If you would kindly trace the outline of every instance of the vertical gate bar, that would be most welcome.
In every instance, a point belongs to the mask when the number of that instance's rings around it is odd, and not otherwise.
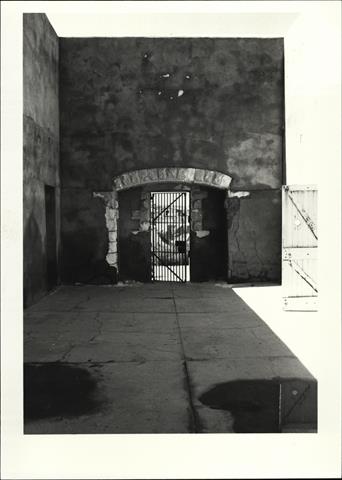
[[[163,215],[164,215],[163,222],[163,226],[164,236],[166,233],[167,225],[167,194],[163,192],[164,208],[166,209]],[[164,243],[163,248],[164,248],[165,262],[166,266],[168,263],[167,246],[168,245]],[[164,267],[165,275],[165,280],[168,281],[168,269]],[[166,234],[166,239],[167,239],[167,235]]]
[[[169,215],[167,210],[169,199],[169,195],[164,193],[165,203],[166,210],[165,211],[164,222],[165,220],[164,226],[164,230],[166,234],[166,240],[168,240],[167,229],[168,225],[167,221],[168,222]],[[167,242],[165,245],[165,247],[166,265],[169,265],[169,254],[167,246]],[[165,271],[166,275],[166,280],[168,283],[170,276],[170,270],[166,267]]]
[[[160,219],[159,217],[157,218],[156,231],[156,242],[157,254],[159,258],[159,247],[160,243],[159,236],[159,225]],[[157,270],[158,280],[160,280],[160,262],[158,258],[156,258]],[[158,216],[159,214],[160,204],[160,195],[161,194],[157,193],[157,197],[158,201],[157,200],[156,208],[158,212]]]
[[[167,222],[168,242],[170,242],[171,236],[171,214],[171,210],[168,210]],[[172,259],[172,244],[169,243],[168,254],[168,258],[169,256],[168,262],[169,268],[173,268],[171,267]],[[168,192],[167,205],[169,206],[171,202],[172,194]],[[173,279],[172,273],[168,268],[169,281],[171,282]]]
[[[177,202],[173,203],[172,203],[172,219],[172,223],[170,231],[171,233],[171,250],[172,264],[174,264],[176,259],[175,254],[175,242],[174,238],[175,226],[175,219],[174,215],[175,207]],[[172,202],[176,200],[177,192],[176,192],[172,194]],[[172,274],[172,281],[176,281],[176,278],[174,274]],[[175,265],[172,265],[172,271],[176,272]]]
[[[186,194],[183,194],[182,197],[182,240],[184,243],[184,211],[185,207],[184,196]],[[184,259],[184,253],[182,253],[183,260],[182,263],[182,278],[183,282],[186,281],[186,267]]]
[[[165,206],[164,199],[164,195],[162,192],[160,195],[161,209],[161,211],[163,211]],[[160,215],[160,227],[163,234],[163,227],[164,229],[163,220],[163,215],[165,215],[165,212]],[[162,240],[160,243],[160,258],[163,259],[163,250],[164,246]],[[161,277],[162,280],[165,280],[164,275],[163,265],[160,261],[159,264],[161,263],[160,267]]]
[[[183,215],[182,206],[182,198],[181,196],[180,203],[180,208],[179,225],[180,237],[180,241],[182,241],[182,213]],[[182,278],[182,254],[180,254],[179,257],[179,268],[178,266],[179,273],[178,273],[180,278]]]
[[[170,209],[168,217],[168,230],[169,234],[168,239],[170,247],[169,248],[169,266],[171,270],[169,272],[170,281],[172,282],[173,281],[172,266],[172,211],[170,206]],[[169,195],[169,199],[168,204],[170,205],[173,199],[173,195],[171,192]]]
[[[153,237],[154,249],[154,253],[156,253],[157,243],[156,228],[157,230],[156,220],[154,220],[153,223]],[[157,200],[156,197],[156,193],[154,193],[153,207],[154,213],[155,218],[156,216],[157,208],[156,204]],[[157,273],[157,263],[156,258],[153,254],[154,258],[154,274],[156,280],[158,278]]]
[[[164,274],[162,262],[159,262],[160,268],[159,266],[160,270],[161,280],[164,280]],[[160,250],[160,258],[163,259],[163,245],[162,240],[159,240]],[[161,211],[164,209],[164,202],[163,193],[160,193]],[[162,213],[159,218],[160,222],[160,227],[162,233],[163,225],[163,216],[164,214]]]
[[[178,229],[178,216],[179,198],[175,201],[174,206],[175,206],[175,210],[174,231],[174,243],[173,241],[174,258],[175,266],[174,266],[176,274],[177,276],[178,274],[178,248],[176,245]],[[174,281],[178,282],[179,280],[176,276]],[[174,195],[178,195],[177,191]]]
[[[162,258],[161,255],[162,246],[160,237],[158,234],[158,251],[160,248],[160,253],[157,255],[161,258]],[[158,260],[159,268],[159,276],[160,280],[163,280],[161,264],[160,260]],[[163,204],[163,199],[162,194],[159,193],[160,212],[161,210],[162,212]],[[158,232],[160,231],[162,219],[162,214],[158,217],[159,225]]]
[[[188,194],[189,193],[185,192],[184,197],[184,206],[183,225],[183,232],[185,249],[184,258],[185,279],[186,283],[188,279],[187,276],[188,272],[187,263],[187,244],[186,240],[187,236],[187,225],[186,221],[187,217],[187,198]]]
[[[185,249],[184,258],[185,277],[185,281],[186,283],[188,279],[187,276],[188,272],[187,261],[187,245],[186,241],[187,235],[187,225],[186,221],[187,215],[187,198],[188,194],[189,193],[185,192],[184,197],[184,213],[182,219],[183,217],[183,232]]]
[[[156,218],[154,225],[154,233],[155,239],[154,237],[155,252],[158,256],[159,243],[158,238],[158,218]],[[159,212],[159,197],[157,192],[155,195],[154,203],[154,207],[156,212],[155,216],[157,217]],[[159,280],[159,262],[157,257],[155,257],[155,274],[157,279]]]
[[[163,259],[163,254],[162,249],[163,251],[163,245],[162,240],[159,236],[158,241],[158,245],[160,249],[159,258],[162,259]],[[161,193],[159,193],[160,205],[160,212],[162,212],[162,211],[164,207],[163,194]],[[162,234],[162,230],[163,226],[162,224],[163,218],[163,213],[161,213],[159,218],[159,229]],[[162,280],[164,280],[163,275],[162,264],[161,260],[159,260],[160,278]]]
[[[161,250],[161,257],[162,261],[160,263],[161,277],[164,282],[165,280],[165,273],[163,265],[163,259],[164,251],[163,253],[164,248],[164,244],[161,240],[160,244]],[[164,224],[165,212],[161,214],[160,219],[161,224],[160,225],[161,231],[163,234]],[[164,194],[162,193],[160,194],[161,202],[161,211],[164,210],[165,206],[165,201]]]
[[[180,233],[179,238],[181,239],[179,240],[181,243],[182,239],[182,197],[180,197],[179,207],[180,213],[179,217],[177,217],[178,219],[179,224],[177,228],[178,228]],[[178,256],[178,261],[177,272],[179,277],[182,278],[182,253],[179,253]]]
[[[155,225],[155,242],[156,254],[159,255],[158,253],[159,247],[159,243],[158,226],[159,220],[157,217]],[[158,211],[157,216],[159,213],[159,201],[160,203],[159,195],[160,194],[156,193],[156,197],[155,208],[157,213]],[[159,281],[159,262],[158,258],[155,258],[156,266],[156,275]]]
[[[163,193],[164,207],[166,209],[163,215],[164,215],[163,220],[163,231],[165,235],[165,230],[167,227],[167,194]],[[165,243],[163,244],[165,259],[166,266],[168,262],[167,253],[167,247]],[[164,267],[165,276],[165,280],[168,281],[168,269]]]
[[[177,203],[177,192],[176,192],[172,194],[172,205],[172,225],[171,229],[172,235],[171,245],[171,249],[172,263],[174,264],[176,260],[175,251],[175,239],[174,235],[175,231],[175,218],[174,214]],[[177,281],[177,280],[174,274],[172,274],[172,279],[173,281]],[[176,271],[176,266],[172,264],[172,271]]]
[[[178,221],[178,225],[177,227],[180,234],[179,237],[179,242],[182,242],[182,199],[183,195],[182,193],[179,199],[179,207],[180,215],[177,217]],[[182,272],[182,255],[181,250],[182,252],[182,246],[181,248],[182,243],[180,243],[180,249],[177,250],[181,252],[178,255],[178,276],[182,279],[183,279]]]
[[[178,268],[179,260],[179,247],[176,246],[176,239],[174,244],[175,252],[175,268],[177,276],[179,277],[179,266]],[[179,221],[179,217],[178,213],[179,209],[179,200],[177,200],[176,205],[176,213],[175,220],[176,218],[175,232],[175,238],[178,238]]]
[[[180,219],[180,227],[179,225],[180,233],[180,242],[184,241],[183,240],[183,223],[182,219],[183,213],[183,193],[180,198],[180,212],[181,210]],[[179,256],[180,258],[179,275],[183,282],[183,256],[182,252]]]
[[[187,232],[189,228],[189,232],[187,234],[188,241],[187,245],[188,249],[187,252],[188,272],[189,272],[188,281],[191,282],[191,230],[191,197],[192,193],[191,189],[188,193],[187,205],[186,220],[186,226]]]
[[[192,193],[192,189],[188,194],[188,207],[186,220],[187,224],[187,228],[189,228],[189,245],[188,243],[189,250],[188,254],[189,270],[189,282],[191,282],[191,264],[192,260],[191,245],[191,217]]]
[[[176,245],[176,239],[178,235],[178,213],[179,205],[179,201],[178,199],[175,203],[175,219],[174,234],[175,232],[174,239],[173,247],[174,251],[174,260],[175,264],[174,268],[175,268],[176,275],[178,275],[178,260],[179,256],[178,252],[178,248]],[[175,277],[175,280],[178,281],[178,277]],[[175,194],[178,195],[178,193]]]
[[[166,213],[167,211],[166,221],[167,241],[167,242],[169,242],[169,237],[170,217],[170,213],[169,209],[171,193],[167,193],[166,198],[166,202],[167,208]],[[167,251],[168,261],[167,261],[169,268],[167,269],[168,275],[168,280],[169,282],[173,280],[172,279],[171,273],[169,269],[170,268],[171,256],[170,248],[168,243],[167,244]]]
[[[172,236],[172,215],[171,206],[170,208],[168,218],[168,232],[169,252],[169,269],[170,267],[169,273],[169,277],[171,282],[173,281],[172,268],[172,240],[171,242]],[[168,197],[168,205],[170,205],[173,199],[173,194],[169,192]]]
[[[150,217],[151,221],[150,225],[151,233],[151,240],[152,242],[150,255],[151,255],[150,259],[151,265],[151,280],[154,281],[154,264],[153,266],[154,258],[153,260],[154,254],[153,256],[154,248],[154,240],[153,221],[153,195],[154,194],[150,193]]]
[[[157,242],[156,231],[156,222],[154,219],[153,224],[153,239],[154,249],[154,253],[156,253],[155,251]],[[157,275],[157,264],[155,256],[153,254],[154,258],[154,275],[155,279],[158,278]],[[154,199],[153,203],[154,207],[153,208],[154,212],[154,216],[156,216],[157,207],[156,206],[156,193],[154,193]]]
[[[178,241],[182,242],[182,222],[183,204],[183,194],[181,194],[180,199],[180,203],[179,207],[180,209],[179,224],[180,240]],[[179,277],[183,280],[182,255],[182,253],[180,253],[179,256]],[[181,250],[182,252],[182,247]]]

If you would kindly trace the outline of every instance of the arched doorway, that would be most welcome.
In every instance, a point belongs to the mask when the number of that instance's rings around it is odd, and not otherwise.
[[[114,179],[114,188],[112,192],[97,192],[93,195],[103,197],[106,205],[106,224],[108,229],[109,243],[108,253],[106,258],[109,265],[116,268],[119,274],[119,280],[139,281],[143,282],[156,281],[202,281],[227,279],[227,255],[226,200],[231,177],[220,172],[191,168],[175,168],[147,169],[122,174]],[[154,237],[151,233],[155,228],[151,202],[156,199],[156,195],[163,198],[163,193],[168,196],[163,199],[171,204],[173,198],[181,198],[188,203],[188,215],[186,209],[182,213],[182,218],[186,215],[189,225],[189,243],[187,244],[186,236],[174,240],[169,249],[162,251],[161,265],[164,269],[155,269],[153,264],[155,258]],[[166,222],[169,233],[173,229],[177,234],[177,220]],[[185,275],[178,275],[180,268],[170,268],[174,263],[189,267],[184,269]],[[169,204],[164,204],[165,211],[171,215],[175,214]],[[170,274],[164,276],[159,273],[165,269]],[[178,225],[181,230],[187,231],[186,225]],[[189,262],[185,262],[188,255]],[[160,257],[160,251],[156,255]]]

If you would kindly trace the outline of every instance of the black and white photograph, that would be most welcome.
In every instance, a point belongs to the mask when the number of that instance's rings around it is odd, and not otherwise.
[[[336,452],[341,437],[325,426],[330,411],[320,408],[331,400],[331,413],[338,411],[340,397],[328,396],[326,376],[337,377],[339,317],[337,303],[340,275],[336,265],[325,261],[327,236],[332,243],[330,255],[340,238],[338,196],[331,186],[332,213],[323,212],[320,202],[328,202],[324,183],[329,175],[333,186],[338,182],[337,141],[340,106],[331,111],[331,127],[325,122],[330,105],[336,105],[341,74],[335,71],[341,22],[333,20],[341,6],[336,2],[65,2],[30,2],[16,13],[20,25],[21,138],[21,149],[17,220],[23,231],[18,239],[21,276],[16,279],[18,302],[11,314],[19,318],[21,396],[15,400],[22,412],[19,421],[22,446],[45,440],[78,442],[113,438],[124,449],[128,440],[165,447],[164,441],[221,442],[218,452],[240,447],[240,462],[255,443],[266,441],[283,458],[281,441],[295,451],[306,441],[298,470],[289,468],[288,478],[310,476],[313,471],[334,476],[341,459]],[[122,478],[183,478],[176,468],[155,463],[151,471],[139,466],[142,450],[135,465],[106,470],[105,476],[77,476],[77,462],[69,472],[58,466],[50,478]],[[319,27],[336,49],[325,53],[301,39],[301,29]],[[261,478],[283,478],[282,470],[266,460]],[[183,14],[171,11],[180,4],[198,4],[198,16],[189,9]],[[312,76],[320,86],[327,83],[331,90],[316,97]],[[227,458],[221,459],[227,478],[236,478],[237,466],[230,471]],[[241,466],[240,477],[259,478],[255,470]],[[222,478],[208,467],[197,478]],[[259,5],[258,12],[238,12],[238,6]],[[327,273],[333,283],[327,315]],[[328,455],[318,469],[313,451]],[[23,478],[17,465],[18,477],[8,461],[9,478]],[[37,478],[47,474],[48,465],[42,461]],[[336,237],[326,229],[330,214]],[[221,16],[208,5],[229,9]],[[322,63],[311,70],[315,53]],[[340,432],[340,412],[334,418]],[[201,448],[187,459],[203,455]],[[11,19],[10,2],[3,2]],[[335,441],[328,446],[327,430]],[[9,226],[4,244],[14,231]],[[147,3],[158,12],[144,10]],[[326,357],[331,345],[331,365]],[[5,279],[5,295],[11,292]],[[274,11],[282,4],[285,12]]]

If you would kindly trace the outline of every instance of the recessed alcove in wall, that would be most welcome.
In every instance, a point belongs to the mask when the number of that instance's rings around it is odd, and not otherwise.
[[[151,280],[150,253],[150,195],[151,191],[156,189],[165,190],[171,189],[175,191],[185,189],[191,192],[191,226],[192,244],[196,246],[194,252],[206,243],[209,250],[207,258],[211,258],[213,252],[218,246],[211,245],[214,234],[209,240],[210,230],[203,229],[203,206],[202,201],[208,197],[207,188],[221,191],[222,212],[227,203],[228,191],[232,177],[221,172],[206,169],[172,167],[168,168],[161,168],[143,169],[125,173],[115,178],[113,182],[113,190],[109,192],[94,192],[94,197],[102,198],[105,205],[105,215],[108,234],[108,252],[106,258],[107,263],[118,271],[121,279],[147,281]],[[206,275],[199,273],[195,274],[196,280],[210,278],[214,273],[210,274],[210,262],[208,263]],[[135,275],[129,262],[134,257],[140,259],[141,269],[137,267]],[[209,203],[214,201],[211,194]],[[225,225],[226,217],[220,224]],[[131,252],[127,245],[131,245]],[[219,229],[219,224],[214,229]],[[227,245],[224,250],[226,255]]]

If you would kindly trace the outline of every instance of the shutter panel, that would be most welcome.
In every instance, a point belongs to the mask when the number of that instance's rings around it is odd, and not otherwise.
[[[317,311],[318,290],[317,285],[317,245],[318,241],[317,226],[317,187],[313,185],[305,186],[295,186],[283,186],[283,220],[282,243],[282,277],[284,310],[293,311]]]

